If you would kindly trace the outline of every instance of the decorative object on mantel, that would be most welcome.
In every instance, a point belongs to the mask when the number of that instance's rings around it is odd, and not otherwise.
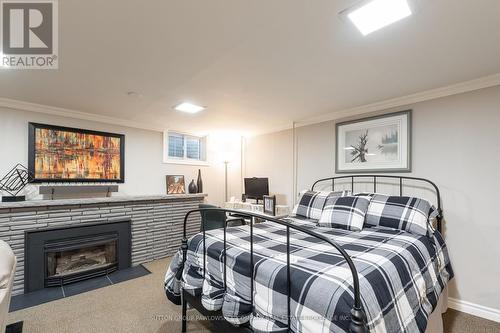
[[[190,194],[197,193],[198,193],[198,188],[195,182],[194,183],[194,179],[193,178],[188,187],[188,190]]]
[[[336,173],[377,172],[411,172],[411,110],[406,111],[393,113],[351,121],[336,124],[337,141],[336,150]]]
[[[203,193],[203,184],[201,176],[201,169],[199,169],[198,172],[197,185],[197,189],[198,193]]]
[[[167,194],[185,194],[185,183],[184,176],[182,175],[168,175],[166,176],[167,184]]]
[[[125,175],[124,171],[125,135],[118,134],[33,123],[29,123],[29,149],[28,168],[34,177],[34,182],[113,182],[123,183]]]
[[[103,184],[101,185],[43,185],[39,187],[39,194],[46,196],[49,196],[50,200],[54,200],[56,196],[62,196],[75,194],[80,195],[84,194],[85,195],[93,194],[100,195],[104,195],[109,198],[113,192],[118,192],[120,186],[109,184]]]
[[[0,181],[0,191],[6,192],[11,196],[2,196],[2,202],[9,202],[24,201],[26,200],[25,196],[18,196],[19,193],[25,188],[27,184],[33,181],[33,175],[29,172],[27,168],[21,164],[16,164]]]

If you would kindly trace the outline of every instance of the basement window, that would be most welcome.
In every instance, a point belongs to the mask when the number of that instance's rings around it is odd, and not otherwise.
[[[164,131],[164,163],[183,164],[206,164],[207,159],[206,156],[206,137],[197,136],[174,131]]]

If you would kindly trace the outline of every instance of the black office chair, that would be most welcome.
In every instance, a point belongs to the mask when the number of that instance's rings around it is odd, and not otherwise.
[[[200,230],[203,231],[203,224],[205,227],[205,231],[221,228],[223,228],[227,220],[227,226],[231,227],[232,226],[240,226],[246,224],[244,219],[238,218],[228,219],[226,213],[223,211],[202,211],[200,212],[202,223]],[[209,204],[199,204],[199,209],[212,208],[220,208],[216,206]]]

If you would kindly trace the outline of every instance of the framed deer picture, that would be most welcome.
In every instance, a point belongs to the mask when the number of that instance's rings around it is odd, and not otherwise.
[[[346,122],[336,123],[336,129],[337,140],[336,147],[336,173],[411,172],[411,110],[393,113]]]

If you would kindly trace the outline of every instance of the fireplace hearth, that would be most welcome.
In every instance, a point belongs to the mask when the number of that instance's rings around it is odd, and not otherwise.
[[[60,286],[87,279],[108,274],[117,270],[128,268],[131,264],[131,244],[130,219],[111,222],[90,224],[79,226],[73,226],[61,228],[50,228],[26,232],[26,247],[25,292],[30,292],[48,287]]]

